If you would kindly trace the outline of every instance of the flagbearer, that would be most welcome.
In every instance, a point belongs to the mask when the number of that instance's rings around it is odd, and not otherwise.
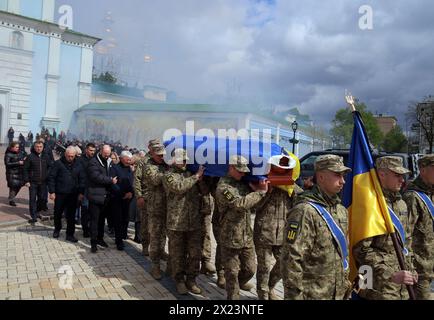
[[[430,154],[422,157],[418,162],[418,166],[421,174],[410,184],[404,197],[408,207],[409,215],[409,221],[411,236],[411,248],[414,254],[414,259],[413,261],[415,268],[419,275],[416,291],[417,299],[425,300],[429,300],[431,295],[430,285],[434,278],[434,207],[433,203],[434,197],[434,154]]]
[[[414,285],[417,281],[417,274],[412,272],[413,268],[411,262],[409,248],[405,238],[408,237],[408,215],[406,203],[402,199],[400,192],[404,179],[404,175],[411,172],[403,167],[402,158],[394,156],[386,156],[377,159],[376,164],[377,172],[381,187],[399,239],[403,247],[405,262],[407,271],[400,270],[397,257],[390,234],[385,234],[372,237],[363,240],[356,244],[353,249],[353,253],[357,268],[361,266],[370,266],[372,269],[372,288],[363,289],[359,292],[359,296],[363,299],[376,300],[399,300],[410,299],[405,285]],[[393,215],[400,220],[394,220]]]
[[[294,207],[288,213],[285,238],[282,251],[281,262],[281,269],[284,287],[284,297],[288,300],[315,299],[342,300],[346,296],[351,284],[348,278],[349,274],[347,241],[346,237],[347,229],[347,209],[342,205],[338,195],[345,183],[344,175],[352,169],[344,166],[342,157],[334,155],[322,155],[317,158],[315,164],[315,175],[317,184],[310,190],[300,195]]]

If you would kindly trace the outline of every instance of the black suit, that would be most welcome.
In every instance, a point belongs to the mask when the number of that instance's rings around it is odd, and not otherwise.
[[[67,228],[66,232],[67,236],[73,236],[75,231],[75,213],[77,206],[78,198],[78,194],[84,194],[85,184],[84,172],[80,162],[76,160],[69,164],[63,156],[60,160],[56,161],[50,172],[48,179],[48,184],[49,192],[56,194],[54,209],[54,222],[56,231],[60,231],[62,227],[61,219],[64,211],[67,222]]]
[[[105,219],[108,213],[108,208],[110,189],[112,185],[112,179],[110,176],[110,171],[111,163],[102,158],[100,154],[98,154],[89,161],[89,165],[87,169],[87,184],[90,218],[91,243],[96,243],[97,240],[102,240],[104,235],[104,229]]]

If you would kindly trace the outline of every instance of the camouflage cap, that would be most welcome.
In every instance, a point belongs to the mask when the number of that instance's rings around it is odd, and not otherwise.
[[[403,161],[401,157],[395,156],[385,156],[378,158],[376,161],[376,168],[379,169],[388,169],[398,174],[407,174],[411,172],[403,166]]]
[[[152,147],[154,145],[160,145],[162,144],[160,139],[158,138],[153,139],[149,140],[148,145],[150,147]]]
[[[338,173],[345,173],[351,171],[351,169],[350,168],[345,166],[343,162],[343,158],[339,156],[331,154],[327,154],[325,155],[321,155],[317,157],[314,165],[315,171],[328,170]]]
[[[240,172],[249,173],[250,171],[250,169],[248,167],[248,160],[244,157],[240,155],[232,155],[229,160],[229,164],[234,166],[236,170]]]
[[[172,155],[174,158],[175,163],[182,163],[183,161],[187,161],[189,160],[186,149],[178,148],[174,150],[173,149]]]
[[[424,167],[432,165],[434,165],[434,154],[429,154],[422,156],[419,160],[418,158],[418,163],[417,161],[419,167]]]
[[[151,146],[151,150],[154,154],[159,155],[165,155],[166,153],[166,151],[164,145],[160,144],[155,144]]]

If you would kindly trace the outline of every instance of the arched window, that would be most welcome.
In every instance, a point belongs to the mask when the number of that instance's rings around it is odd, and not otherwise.
[[[19,49],[23,49],[24,45],[24,35],[19,31],[14,31],[13,33],[12,31],[11,46],[12,48]]]

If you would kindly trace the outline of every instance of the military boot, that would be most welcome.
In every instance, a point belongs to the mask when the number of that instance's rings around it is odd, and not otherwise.
[[[165,271],[166,275],[171,277],[172,275],[172,269],[170,261],[169,260],[166,264],[166,268]]]
[[[149,256],[149,245],[146,245],[142,244],[142,255],[145,256]]]
[[[269,300],[269,293],[263,290],[258,289],[257,291],[258,299],[261,300]]]
[[[248,282],[244,283],[240,283],[240,286],[239,284],[240,289],[245,291],[249,291],[254,288],[254,285]]]
[[[278,296],[277,295],[274,290],[274,288],[270,288],[268,295],[269,296],[269,300],[280,300],[282,299]]]
[[[225,289],[226,282],[225,279],[224,272],[225,271],[222,270],[218,271],[217,278],[217,286],[220,288]]]
[[[194,279],[190,279],[192,280],[187,280],[187,281],[186,285],[189,291],[194,294],[201,294],[202,292],[203,291],[199,288]]]
[[[201,265],[201,268],[200,272],[204,274],[211,275],[215,274],[216,272],[216,270],[214,266],[211,262],[207,261],[203,261]]]
[[[162,278],[161,269],[160,271],[160,266],[158,265],[153,265],[150,273],[153,278],[157,280],[159,280]]]
[[[179,281],[176,283],[176,287],[178,294],[182,295],[186,295],[188,292],[188,290],[184,281]]]

